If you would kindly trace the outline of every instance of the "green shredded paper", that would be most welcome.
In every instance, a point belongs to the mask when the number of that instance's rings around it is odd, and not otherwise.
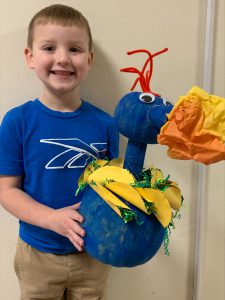
[[[137,217],[135,212],[130,209],[125,208],[120,206],[118,206],[119,209],[122,217],[125,223],[129,222],[135,219],[136,221],[137,219]]]

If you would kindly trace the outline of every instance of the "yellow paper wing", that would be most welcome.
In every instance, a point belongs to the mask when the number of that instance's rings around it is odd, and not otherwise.
[[[171,208],[169,202],[166,197],[161,191],[153,189],[145,188],[134,188],[137,190],[141,197],[147,201],[155,203],[154,204],[156,209],[156,213],[155,214],[158,220],[159,220],[163,227],[167,227],[168,226],[170,222],[172,217],[172,213]]]
[[[171,186],[164,190],[163,193],[165,195],[169,202],[171,207],[175,210],[179,210],[181,206],[182,202],[182,198],[180,189],[176,186],[175,185],[171,185]]]
[[[114,210],[122,219],[123,217],[121,213],[121,209],[119,208],[123,208],[127,210],[132,212],[132,210],[125,204],[112,193],[99,183],[97,182],[94,184],[92,184],[90,185],[95,192]]]
[[[105,166],[93,172],[88,178],[88,181],[90,184],[93,180],[93,182],[98,182],[102,184],[107,183],[105,182],[116,181],[121,182],[129,184],[130,183],[134,183],[134,178],[132,174],[127,170],[116,166]]]
[[[88,177],[98,168],[100,168],[107,164],[108,162],[105,160],[95,160],[95,161],[91,163],[86,167],[84,171],[81,175],[78,181],[78,185],[86,183],[88,181]]]
[[[159,179],[164,179],[164,177],[162,171],[159,169],[151,168],[151,174],[152,176],[151,181],[151,185],[154,186]]]
[[[145,207],[143,199],[141,197],[135,189],[129,185],[125,183],[119,182],[112,182],[105,185],[110,190],[138,208],[144,212],[150,214],[147,212],[147,208]]]

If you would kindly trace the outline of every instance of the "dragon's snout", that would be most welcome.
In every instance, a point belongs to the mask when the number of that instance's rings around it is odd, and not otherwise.
[[[163,126],[167,119],[167,115],[173,107],[173,105],[169,103],[165,103],[163,99],[150,93],[130,92],[123,97],[119,102],[115,110],[114,115],[119,132],[128,138],[136,142],[146,144],[157,144],[157,136],[160,132],[160,128]]]

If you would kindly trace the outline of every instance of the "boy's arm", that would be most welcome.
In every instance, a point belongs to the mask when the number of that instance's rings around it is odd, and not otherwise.
[[[46,206],[36,201],[27,194],[20,189],[21,185],[21,176],[0,176],[0,202],[3,207],[13,215],[19,219],[27,223],[41,227],[47,229],[52,230],[68,238],[75,247],[82,252],[83,242],[82,236],[83,237],[85,233],[79,224],[83,222],[83,218],[78,212],[79,204],[71,206],[56,210]]]

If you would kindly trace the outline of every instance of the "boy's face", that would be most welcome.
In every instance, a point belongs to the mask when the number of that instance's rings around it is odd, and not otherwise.
[[[47,95],[55,95],[61,97],[66,94],[73,96],[79,96],[79,86],[85,79],[90,69],[92,61],[92,52],[89,51],[89,43],[88,35],[85,29],[75,26],[64,26],[53,24],[48,24],[44,25],[40,24],[34,28],[33,41],[32,49],[26,48],[25,53],[30,68],[35,69],[37,75],[44,85],[44,93],[43,98]]]

